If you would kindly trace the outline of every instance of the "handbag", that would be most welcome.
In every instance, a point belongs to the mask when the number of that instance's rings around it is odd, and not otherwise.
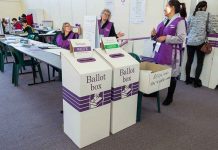
[[[212,47],[209,43],[207,39],[206,41],[202,47],[201,47],[200,51],[201,51],[206,54],[210,54],[212,51]],[[206,25],[206,30],[207,30],[209,22],[209,13],[208,13]]]
[[[212,50],[212,46],[207,42],[205,42],[205,43],[201,48],[200,50],[204,53],[206,54],[210,54]]]

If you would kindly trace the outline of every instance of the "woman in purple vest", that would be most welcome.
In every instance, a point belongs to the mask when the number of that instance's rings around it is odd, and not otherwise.
[[[157,41],[157,43],[155,49],[156,49],[154,58],[156,63],[171,66],[172,68],[172,75],[171,79],[170,86],[168,89],[167,97],[163,103],[163,105],[168,105],[172,103],[173,99],[174,92],[176,87],[177,79],[180,73],[179,71],[180,69],[180,53],[182,49],[183,42],[185,41],[186,33],[186,27],[184,18],[187,16],[185,4],[181,3],[177,0],[171,0],[167,3],[166,7],[164,11],[166,18],[165,20],[158,25],[157,30],[153,29],[151,33],[152,38]]]
[[[69,39],[78,39],[79,37],[79,33],[74,33],[72,30],[72,25],[71,27],[70,23],[66,22],[64,23],[63,24],[62,29],[62,33],[59,34],[56,38],[56,42],[58,46],[69,50],[70,48],[70,43]]]
[[[111,15],[111,11],[108,9],[104,9],[101,14],[101,19],[99,20],[98,21],[99,34],[104,37],[111,37],[116,36],[114,37],[119,38],[123,36],[125,36],[123,35],[125,34],[120,32],[116,34],[114,26],[112,22],[110,22]]]

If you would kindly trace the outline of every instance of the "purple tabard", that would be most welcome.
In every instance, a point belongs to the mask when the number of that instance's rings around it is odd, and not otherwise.
[[[59,47],[64,48],[69,50],[70,48],[70,43],[69,39],[77,39],[78,38],[78,34],[76,34],[72,32],[71,33],[66,40],[63,39],[62,34],[59,34],[56,39],[56,42]]]
[[[156,63],[160,64],[171,65],[175,62],[172,61],[172,51],[182,50],[182,44],[173,44],[162,42],[158,52],[155,53],[155,55],[154,59]],[[159,24],[159,26],[157,28],[157,33],[156,38],[160,37],[161,36],[165,36],[169,35],[174,36],[176,35],[177,25],[183,18],[179,17],[180,18],[177,18],[173,21],[167,26],[165,28],[165,26],[163,22]],[[175,54],[176,56],[176,53]]]
[[[108,22],[106,26],[106,28],[105,26],[102,30],[101,25],[101,20],[98,20],[98,24],[99,32],[100,35],[104,35],[104,37],[109,37],[109,36],[111,29],[111,28],[113,24],[112,22]]]

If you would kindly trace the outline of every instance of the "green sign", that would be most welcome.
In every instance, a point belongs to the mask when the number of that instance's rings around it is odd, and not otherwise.
[[[104,45],[105,50],[106,49],[110,49],[119,48],[119,45],[117,44],[112,44],[108,45]]]

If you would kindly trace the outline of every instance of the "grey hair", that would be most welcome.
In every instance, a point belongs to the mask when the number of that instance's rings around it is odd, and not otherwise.
[[[64,30],[65,25],[69,24],[70,26],[70,23],[68,22],[64,22],[62,26],[62,33],[66,32]]]
[[[109,19],[107,20],[110,20],[111,16],[111,11],[110,10],[105,8],[105,9],[102,10],[101,14],[102,16],[104,12],[110,13],[109,14]]]

